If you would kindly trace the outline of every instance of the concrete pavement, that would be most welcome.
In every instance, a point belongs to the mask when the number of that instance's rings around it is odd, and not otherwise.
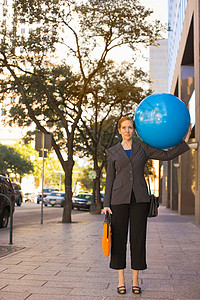
[[[117,272],[108,268],[109,259],[104,257],[101,248],[102,223],[103,225],[104,215],[92,215],[88,213],[81,213],[74,216],[72,224],[62,224],[60,219],[49,221],[42,225],[29,226],[25,229],[19,227],[14,230],[13,241],[17,251],[0,258],[0,300],[42,300],[85,299],[89,300],[118,299],[146,299],[150,300],[161,299],[185,299],[189,300],[200,299],[200,227],[195,225],[192,218],[185,216],[180,216],[160,206],[158,218],[149,219],[148,225],[147,248],[147,257],[148,269],[140,273],[140,282],[142,289],[142,295],[133,295],[131,291],[131,277],[129,247],[128,251],[127,268],[125,274],[127,291],[127,295],[118,295],[116,291],[117,283]],[[9,229],[2,229],[0,233],[0,246],[8,246],[9,238]]]

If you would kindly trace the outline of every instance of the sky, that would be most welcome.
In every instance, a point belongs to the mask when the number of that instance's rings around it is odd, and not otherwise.
[[[154,11],[151,16],[151,20],[156,19],[160,20],[163,25],[167,24],[168,23],[167,18],[168,20],[168,0],[140,0],[141,5],[144,5],[148,10],[148,8]],[[117,62],[120,63],[126,60],[128,60],[132,53],[130,49],[124,47],[120,49],[119,48],[113,49],[108,56],[108,58],[113,59]],[[137,57],[137,60],[136,67],[141,67],[144,71],[148,72],[149,68],[149,60],[148,62],[149,54],[149,50],[148,48],[144,48],[144,46],[141,46],[142,55],[147,59]],[[79,63],[73,60],[73,67],[74,71],[80,70],[79,69]],[[61,59],[65,57],[66,57],[65,52],[63,52],[63,48],[61,46],[59,55]],[[167,30],[166,33],[162,36],[167,39]],[[72,60],[70,56],[68,63],[71,64]]]
[[[168,0],[140,0],[140,3],[144,5],[147,8],[149,8],[153,10],[154,11],[153,16],[157,19],[158,19],[163,23],[168,23],[167,18],[168,20]]]
[[[167,25],[168,21],[168,0],[140,0],[140,3],[145,6],[146,9],[151,9],[153,12],[151,16],[151,20],[158,19],[163,25]],[[130,57],[132,53],[131,50],[124,46],[123,45],[123,49],[121,48],[122,49],[117,48],[112,50],[112,52],[107,56],[112,59],[113,59],[117,62],[120,63],[126,60]],[[149,47],[145,48],[144,46],[141,46],[140,50],[142,54],[141,53],[141,59],[139,55],[138,54],[136,65],[136,67],[141,67],[144,71],[148,72],[149,70],[149,59],[148,61],[149,55]],[[163,38],[167,38],[167,30],[164,34],[163,32]],[[143,55],[145,58],[142,57]]]
[[[140,0],[140,3],[145,6],[145,7],[150,9],[153,10],[152,16],[152,20],[153,19],[161,20],[160,21],[163,25],[167,25],[168,21],[168,0]],[[144,61],[144,60],[140,62],[140,66],[143,66],[144,70],[147,71],[149,70],[149,60],[148,62],[149,54],[149,48],[145,49],[147,50],[144,49],[144,54],[147,58],[147,61]],[[167,38],[168,33],[166,30],[166,33],[163,33],[163,38]]]

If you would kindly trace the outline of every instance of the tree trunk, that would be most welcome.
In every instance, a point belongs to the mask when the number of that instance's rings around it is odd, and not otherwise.
[[[96,214],[100,214],[101,213],[102,205],[101,201],[100,188],[100,173],[98,170],[96,180],[96,189],[97,201]]]
[[[65,163],[65,169],[64,167],[65,177],[65,199],[63,212],[62,223],[71,223],[71,219],[72,201],[72,172],[74,163],[73,159],[68,159]]]

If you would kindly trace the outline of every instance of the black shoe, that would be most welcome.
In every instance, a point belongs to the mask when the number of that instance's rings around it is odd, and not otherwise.
[[[141,294],[141,288],[137,286],[132,286],[132,290],[133,294]]]
[[[117,292],[120,294],[126,294],[126,290],[125,286],[119,286],[121,287],[117,287]]]

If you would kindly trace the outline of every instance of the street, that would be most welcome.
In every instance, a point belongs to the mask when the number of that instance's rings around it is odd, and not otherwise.
[[[20,227],[24,227],[32,225],[37,225],[41,223],[41,204],[31,203],[22,203],[21,207],[15,206],[15,211],[13,217],[13,228]],[[55,207],[49,206],[45,207],[44,205],[43,210],[43,223],[53,221],[56,219],[61,222],[62,218],[63,208],[59,207],[60,206]],[[76,210],[72,211],[72,214],[83,213],[84,215],[85,211],[79,211]]]
[[[45,219],[44,224],[40,226],[40,205],[30,203],[16,209],[13,246],[8,245],[8,230],[1,230],[0,245],[4,249],[4,254],[0,259],[0,300],[45,300],[49,299],[62,300],[78,300],[82,299],[89,300],[110,300],[119,299],[117,292],[117,272],[109,268],[109,258],[103,256],[101,241],[104,216],[91,214],[87,212],[77,211],[72,212],[74,222],[66,224],[60,222],[59,216],[61,216],[62,208],[48,207],[44,209]],[[123,299],[186,300],[200,299],[200,232],[199,227],[194,224],[194,219],[190,216],[180,216],[160,205],[158,217],[148,220],[147,248],[147,257],[148,269],[140,272],[139,277],[139,283],[142,289],[142,293],[139,297],[132,294],[132,273],[130,259],[129,244],[127,248],[127,267],[125,271],[127,294],[123,296]],[[20,225],[19,219],[26,215],[24,225]],[[36,222],[33,226],[29,224]]]

